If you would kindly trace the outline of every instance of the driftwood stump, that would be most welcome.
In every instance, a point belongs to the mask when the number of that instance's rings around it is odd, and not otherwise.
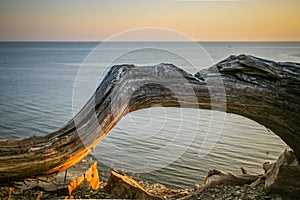
[[[158,105],[166,107],[181,107],[207,109],[219,110],[237,114],[247,117],[267,127],[284,140],[294,151],[296,157],[300,160],[300,111],[300,64],[288,62],[275,62],[245,55],[230,56],[230,57],[205,70],[199,72],[193,75],[171,64],[161,64],[154,66],[117,65],[112,67],[97,89],[92,97],[77,115],[59,130],[44,136],[16,140],[9,139],[0,141],[0,183],[34,177],[51,175],[64,171],[76,164],[86,157],[124,115],[135,110],[148,108],[154,105]],[[225,102],[221,93],[222,87],[226,93]],[[169,88],[175,88],[177,92],[173,90]],[[224,110],[224,102],[226,107]]]
[[[160,200],[163,198],[156,196],[155,196],[149,193],[138,183],[134,180],[126,176],[115,171],[112,171],[107,183],[104,188],[105,191],[111,194],[115,194],[113,195],[118,198],[135,199],[156,200]]]
[[[288,195],[300,198],[300,167],[299,163],[294,154],[293,151],[287,150],[282,154],[280,155],[278,159],[267,172],[266,175],[266,179],[265,183],[266,189],[267,190],[273,193],[277,193],[285,195],[289,194]]]

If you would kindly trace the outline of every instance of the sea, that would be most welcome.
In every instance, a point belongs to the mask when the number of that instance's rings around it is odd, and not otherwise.
[[[125,42],[0,42],[0,139],[10,138],[17,139],[35,135],[39,136],[48,134],[58,129],[71,119],[88,100],[111,66],[118,64],[153,65],[161,63],[171,63],[193,74],[222,60],[231,55],[247,54],[277,61],[285,61],[300,62],[300,42]],[[123,171],[139,180],[145,180],[151,183],[161,183],[171,188],[193,188],[195,183],[203,183],[208,171],[214,169],[240,174],[240,167],[244,167],[248,172],[258,174],[263,173],[262,164],[267,161],[274,162],[287,146],[280,138],[265,127],[247,118],[233,114],[215,111],[181,108],[163,108],[158,105],[151,108],[130,113],[122,119],[98,145],[90,155],[98,162],[98,169],[102,177],[107,177],[111,168]]]

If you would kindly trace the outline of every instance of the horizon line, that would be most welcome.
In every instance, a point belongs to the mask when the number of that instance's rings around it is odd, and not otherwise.
[[[101,41],[94,40],[0,40],[0,42],[94,42],[92,43],[97,42],[267,42],[300,42],[300,40],[227,40],[229,41],[223,40],[211,40],[201,41],[197,40],[193,41],[186,41],[176,40],[172,41],[152,40],[154,41],[141,40],[135,41],[137,40],[129,40],[111,41],[107,41],[103,40]]]

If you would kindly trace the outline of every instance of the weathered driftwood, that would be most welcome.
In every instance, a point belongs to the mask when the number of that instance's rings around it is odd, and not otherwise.
[[[190,193],[182,189],[174,190],[175,189],[170,189],[160,184],[155,183],[157,184],[151,185],[147,184],[146,187],[141,185],[136,181],[132,178],[129,177],[125,174],[121,173],[117,171],[112,171],[108,180],[107,181],[106,185],[104,186],[102,190],[109,194],[113,194],[115,198],[125,199],[146,199],[150,200],[173,199],[177,199],[181,197],[185,196],[189,194]]]
[[[97,89],[92,97],[79,113],[63,127],[57,131],[43,137],[35,137],[19,140],[0,140],[0,182],[11,181],[31,177],[46,176],[66,170],[87,156],[121,118],[129,112],[150,107],[154,105],[169,107],[197,107],[203,109],[211,109],[213,103],[213,109],[224,111],[224,100],[222,92],[223,87],[226,92],[226,111],[247,117],[267,127],[284,140],[295,152],[296,157],[300,160],[300,128],[299,124],[300,116],[300,86],[300,65],[295,63],[279,63],[244,55],[232,56],[209,68],[192,75],[171,64],[162,64],[154,66],[137,67],[132,65],[120,65],[112,67]]]
[[[95,190],[99,188],[99,184],[100,184],[97,167],[97,162],[90,158],[87,160],[83,160],[79,163],[68,170],[64,172],[60,173],[53,177],[46,177],[48,178],[43,177],[36,179],[27,179],[20,182],[15,182],[15,189],[21,191],[29,190],[37,188],[42,191],[52,193],[50,192],[55,192],[65,196],[71,196],[72,191],[76,189],[84,180],[91,188]]]
[[[231,185],[235,185],[242,186],[246,184],[251,184],[260,179],[262,176],[252,174],[248,174],[246,170],[242,168],[241,167],[242,175],[237,175],[219,170],[214,169],[209,171],[207,176],[205,180],[205,185],[200,186],[198,185],[195,186],[195,191],[179,199],[182,200],[187,200],[193,198],[191,197],[196,197],[203,192],[208,189],[211,188],[218,186]],[[209,178],[213,176],[218,174],[219,178],[217,180],[211,181],[209,183]]]
[[[295,156],[294,152],[289,150],[287,150],[281,155],[280,155],[278,159],[267,172],[265,176],[266,176],[265,184],[267,192],[268,191],[274,193],[278,193],[295,197],[300,197],[300,166],[298,161]]]
[[[212,188],[219,186],[231,185],[235,185],[242,186],[246,184],[253,188],[254,188],[263,183],[267,192],[281,194],[287,197],[291,198],[300,197],[300,166],[297,160],[293,151],[286,149],[283,154],[280,155],[276,162],[271,164],[263,163],[263,169],[265,169],[265,173],[260,175],[250,174],[243,168],[241,168],[242,175],[237,175],[230,173],[214,169],[209,171],[205,181],[205,185],[196,185],[194,191],[183,197],[179,200],[185,200],[190,199],[193,197],[197,197],[206,190]],[[209,178],[217,174],[220,177],[217,179],[209,182]]]
[[[104,188],[104,191],[114,195],[117,198],[135,199],[156,200],[161,200],[162,198],[158,196],[155,196],[146,191],[141,185],[134,180],[126,176],[115,171],[112,171],[107,183]]]

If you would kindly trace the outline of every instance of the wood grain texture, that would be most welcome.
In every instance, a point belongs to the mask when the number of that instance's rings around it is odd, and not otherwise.
[[[148,108],[155,106],[212,109],[233,113],[247,117],[267,127],[286,142],[294,151],[297,158],[300,159],[300,128],[299,124],[300,116],[300,94],[300,64],[288,62],[275,62],[246,55],[231,56],[209,68],[192,75],[171,64],[161,64],[153,66],[118,65],[111,68],[91,98],[78,114],[59,130],[45,136],[14,140],[0,140],[0,182],[4,182],[39,176],[46,176],[63,171],[76,164],[90,153],[93,149],[109,132],[120,119],[128,113],[136,110]]]

